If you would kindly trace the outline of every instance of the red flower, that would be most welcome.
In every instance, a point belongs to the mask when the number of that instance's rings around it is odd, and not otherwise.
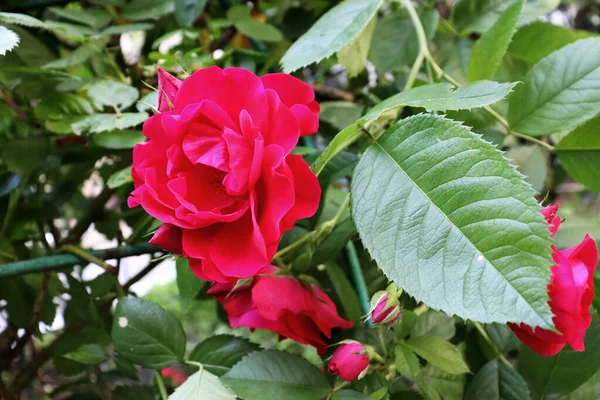
[[[173,379],[174,383],[178,386],[182,384],[187,380],[187,376],[184,374],[171,367],[167,367],[163,369],[162,368],[161,372],[164,377],[169,377]]]
[[[253,329],[264,329],[273,331],[279,334],[281,338],[289,338],[301,343],[314,346],[322,356],[327,350],[327,344],[322,337],[330,338],[332,329],[337,328],[348,329],[352,327],[353,323],[345,320],[338,315],[335,305],[329,297],[319,288],[315,285],[308,286],[288,276],[258,275],[253,280],[251,284],[234,289],[233,284],[219,283],[212,286],[207,293],[215,295],[228,314],[230,326],[234,328],[242,326]],[[270,274],[277,270],[274,266],[265,271]]]
[[[550,300],[549,304],[554,316],[553,321],[560,334],[540,328],[534,330],[526,325],[508,324],[522,342],[538,353],[544,356],[550,356],[558,353],[567,343],[576,351],[584,351],[584,337],[587,329],[591,323],[590,307],[594,296],[594,274],[598,261],[598,252],[594,240],[587,235],[578,246],[564,250],[558,250],[552,245],[553,254],[552,255],[555,265],[551,267],[551,282],[548,286]],[[561,219],[556,214],[556,207],[551,217],[546,218],[553,224]]]
[[[267,267],[275,253],[282,234],[291,228],[298,219],[312,216],[317,210],[321,192],[317,178],[300,156],[290,154],[300,135],[312,134],[317,130],[319,106],[314,100],[314,91],[306,84],[286,74],[271,74],[259,78],[245,69],[212,67],[198,71],[182,82],[159,69],[159,112],[144,123],[143,133],[150,140],[134,147],[132,172],[135,188],[128,201],[130,207],[140,205],[151,215],[164,223],[150,242],[190,259],[190,266],[200,278],[211,281],[226,282],[253,276]]]
[[[356,341],[351,341],[343,344],[338,347],[333,354],[328,364],[328,370],[333,375],[338,375],[344,380],[348,382],[357,379],[361,379],[367,372],[369,364],[369,358],[363,345]]]

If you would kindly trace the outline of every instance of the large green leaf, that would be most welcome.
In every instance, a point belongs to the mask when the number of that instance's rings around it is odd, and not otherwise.
[[[457,28],[461,30],[484,32],[488,30],[499,18],[502,13],[512,2],[511,0],[460,0],[455,3],[454,19]],[[519,21],[519,25],[524,25],[553,10],[559,5],[560,0],[528,0],[526,3]]]
[[[519,86],[511,97],[508,118],[511,128],[515,131],[533,136],[538,136],[570,129],[594,117],[600,111],[600,37],[583,39],[562,48],[545,58],[533,67],[526,76],[524,85]]]
[[[120,298],[117,305],[112,326],[112,337],[116,348],[119,353],[133,362],[147,368],[161,369],[182,360],[185,352],[186,341],[184,332],[180,322],[176,317],[153,302],[133,297]]]
[[[132,149],[136,144],[144,142],[146,140],[141,131],[129,130],[115,130],[113,131],[109,131],[96,134],[91,137],[92,142],[98,146],[110,149]]]
[[[182,27],[191,27],[195,21],[202,13],[206,5],[207,0],[175,0],[175,17],[178,23]]]
[[[369,50],[368,58],[375,66],[377,70],[381,73],[401,68],[406,65],[411,65],[415,60],[419,51],[419,44],[417,34],[410,18],[407,12],[403,10],[401,11],[387,14],[378,20],[375,29],[371,46]],[[418,13],[427,37],[429,39],[434,35],[439,19],[439,14],[436,9]]]
[[[175,391],[169,398],[169,400],[201,400],[205,399],[209,400],[236,400],[237,397],[230,392],[219,380],[216,376],[205,370],[199,371],[192,375],[179,387]]]
[[[530,63],[535,64],[553,52],[567,45],[580,39],[586,38],[595,35],[590,32],[570,29],[547,22],[538,21],[521,27],[514,36],[508,50],[512,54]]]
[[[465,395],[465,400],[479,400],[483,399],[490,400],[529,400],[529,390],[525,381],[521,375],[514,369],[497,360],[492,360],[481,369],[475,376],[469,385]]]
[[[562,139],[556,147],[557,154],[558,154],[562,165],[565,169],[574,179],[583,184],[591,190],[600,191],[600,117],[596,117],[585,124],[575,129]]]
[[[420,336],[409,339],[403,343],[409,348],[424,359],[433,365],[451,374],[463,374],[469,372],[469,368],[464,361],[460,352],[454,345],[436,336]]]
[[[523,344],[519,355],[518,369],[529,385],[532,400],[542,400],[552,395],[560,395],[569,393],[591,378],[600,368],[600,320],[597,315],[593,313],[593,320],[591,326],[587,330],[584,342],[585,346],[585,352],[576,352],[567,345],[561,352],[554,356],[549,357],[541,356]]]
[[[18,45],[19,41],[19,36],[14,32],[10,30],[3,26],[0,26],[0,55],[5,55],[9,51],[10,51]]]
[[[330,56],[355,39],[363,30],[374,16],[383,0],[347,0],[335,6],[326,13],[303,35],[291,46],[281,60],[284,72],[292,72],[302,67],[319,61]]]
[[[194,348],[189,357],[190,360],[202,363],[205,368],[212,373],[218,376],[224,375],[237,363],[244,357],[250,353],[259,350],[259,346],[250,342],[244,338],[228,335],[218,335],[207,338]]]
[[[472,50],[469,61],[469,69],[468,73],[470,81],[474,81],[486,79],[493,79],[507,49],[516,30],[516,26],[520,16],[523,5],[523,0],[517,0],[501,14],[497,22],[486,32],[481,37],[475,44]]]
[[[390,128],[379,141],[367,148],[354,172],[352,183],[352,213],[362,241],[385,274],[411,295],[433,308],[468,319],[484,322],[525,322],[532,326],[552,327],[552,316],[547,301],[547,286],[550,272],[550,241],[546,223],[542,217],[532,189],[496,148],[454,121],[431,115],[417,115],[401,121]]]
[[[235,393],[246,400],[314,400],[327,395],[330,387],[325,375],[320,372],[318,368],[301,357],[287,353],[273,350],[253,353],[243,359],[230,370],[221,380]]]
[[[499,83],[491,81],[478,81],[461,88],[456,88],[452,85],[448,83],[439,83],[424,85],[401,92],[386,99],[368,111],[363,119],[367,120],[376,119],[384,112],[391,109],[404,106],[421,107],[431,111],[440,111],[470,109],[484,106],[498,102],[508,95],[518,83]]]

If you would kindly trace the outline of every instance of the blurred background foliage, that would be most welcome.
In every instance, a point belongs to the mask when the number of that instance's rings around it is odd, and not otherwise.
[[[244,67],[259,75],[280,71],[279,61],[290,45],[337,1],[324,0],[93,0],[71,1],[43,0],[1,0],[0,24],[19,36],[18,46],[0,57],[0,264],[55,254],[59,245],[74,244],[96,249],[137,244],[158,227],[140,208],[128,209],[125,201],[133,186],[129,172],[132,146],[144,140],[140,126],[156,106],[157,64],[181,78],[210,65]],[[0,374],[23,399],[94,399],[155,398],[139,390],[127,398],[127,388],[111,392],[117,382],[150,384],[153,375],[147,370],[131,375],[133,365],[114,357],[104,364],[83,363],[66,357],[87,343],[102,343],[110,350],[110,311],[115,275],[93,266],[82,265],[61,270],[61,274],[33,274],[0,278]],[[319,135],[304,138],[296,150],[311,162],[338,131],[354,122],[365,110],[402,89],[418,51],[417,38],[407,15],[396,3],[385,3],[378,13],[365,68],[350,68],[340,65],[334,56],[293,73],[313,86],[322,108]],[[508,153],[541,196],[561,203],[561,214],[568,219],[555,239],[560,247],[574,246],[587,233],[600,239],[600,196],[569,177],[555,156],[499,132],[488,114],[475,110],[471,112],[450,112],[447,116],[465,122]],[[192,346],[212,335],[233,333],[215,300],[205,295],[206,285],[185,290],[172,260],[165,260],[161,251],[129,261],[119,259],[116,272],[124,286],[173,312],[181,321]],[[498,17],[474,10],[474,4],[491,4],[495,1],[422,0],[418,8],[437,62],[461,83],[467,83],[469,54],[481,31],[490,27]],[[505,81],[521,81],[533,64],[553,50],[576,39],[600,33],[600,4],[596,0],[562,1],[556,9],[544,7],[553,1],[530,2],[543,18],[541,28],[554,24],[539,40],[551,44],[546,54],[542,46],[537,53],[523,52],[515,39],[497,74]],[[362,315],[347,273],[350,267],[343,245],[357,234],[352,221],[348,218],[334,230],[333,239],[293,261],[296,272],[311,270],[347,318],[356,320]],[[319,213],[290,232],[282,239],[282,247],[336,213],[348,188],[347,177],[359,158],[354,154],[364,147],[366,139],[336,157],[319,177],[325,190]],[[458,320],[433,312],[419,329],[432,331],[454,343],[476,343],[465,352],[470,366],[483,366],[485,345],[477,345],[475,333]],[[306,355],[313,363],[321,363],[315,352],[288,340],[280,343],[272,333],[241,330],[235,332],[267,348],[277,347]],[[359,256],[370,294],[385,287],[386,280],[357,241]],[[517,347],[507,327],[498,327],[498,342],[511,352]],[[462,398],[464,383],[439,388],[445,399]],[[411,399],[410,388],[399,387],[392,399]],[[374,390],[381,385],[375,376],[362,383]],[[444,379],[432,371],[429,379],[438,383]],[[415,86],[426,83],[428,77],[419,75]],[[591,392],[598,397],[599,376]],[[366,332],[365,342],[379,343]],[[505,112],[506,101],[493,108]],[[419,112],[406,107],[403,116]],[[34,339],[19,342],[25,332]],[[560,133],[548,139],[555,144],[560,138]],[[317,268],[326,261],[330,269]],[[138,286],[147,277],[149,285]]]

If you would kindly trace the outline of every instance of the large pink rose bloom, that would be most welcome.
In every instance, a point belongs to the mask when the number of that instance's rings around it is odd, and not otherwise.
[[[159,112],[144,123],[143,133],[150,140],[134,147],[132,172],[135,188],[128,201],[130,207],[141,205],[148,213],[164,223],[151,240],[153,244],[189,258],[191,268],[200,278],[211,281],[227,282],[256,275],[267,267],[275,253],[282,234],[291,228],[298,219],[312,216],[317,210],[321,192],[318,180],[300,156],[290,154],[300,136],[315,133],[318,127],[319,106],[314,100],[314,92],[307,84],[286,74],[270,74],[260,78],[245,69],[212,67],[197,71],[182,82],[159,68]]]

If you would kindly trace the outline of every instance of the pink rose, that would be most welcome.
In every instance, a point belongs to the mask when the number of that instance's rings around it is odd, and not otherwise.
[[[318,286],[304,284],[289,276],[259,275],[253,279],[251,284],[234,289],[233,284],[218,283],[209,289],[208,293],[216,296],[218,301],[226,309],[231,327],[236,328],[242,326],[253,329],[262,329],[274,331],[284,338],[290,338],[300,343],[314,346],[322,356],[327,350],[327,344],[323,338],[331,338],[332,328],[350,329],[354,324],[340,317],[332,300]],[[277,270],[274,266],[265,271],[271,275]]]
[[[269,265],[277,249],[282,234],[293,227],[297,220],[312,216],[318,208],[321,190],[317,179],[301,156],[290,154],[300,136],[315,133],[318,127],[319,106],[314,100],[314,92],[308,85],[286,74],[270,74],[260,78],[245,69],[212,67],[197,71],[182,82],[159,68],[159,112],[144,123],[143,133],[150,140],[134,147],[132,172],[135,188],[128,201],[130,207],[141,205],[148,213],[164,223],[151,240],[153,244],[189,258],[191,268],[200,278],[211,281],[228,282],[257,275]]]
[[[587,234],[583,241],[577,246],[569,249],[559,250],[552,246],[553,253],[552,255],[555,265],[551,267],[551,282],[548,286],[550,300],[549,305],[554,316],[553,321],[560,334],[540,328],[533,329],[529,326],[522,324],[508,324],[522,342],[538,353],[544,356],[550,356],[558,353],[567,343],[576,351],[584,351],[584,339],[586,331],[591,323],[590,307],[594,296],[594,274],[598,261],[598,253],[595,242]],[[557,229],[560,222],[560,217],[556,215],[557,207],[555,207],[546,217],[551,226]]]
[[[357,379],[361,379],[367,372],[369,364],[369,358],[363,345],[356,341],[350,341],[340,345],[333,354],[328,364],[328,370],[333,375],[338,375],[344,380],[349,382]]]

